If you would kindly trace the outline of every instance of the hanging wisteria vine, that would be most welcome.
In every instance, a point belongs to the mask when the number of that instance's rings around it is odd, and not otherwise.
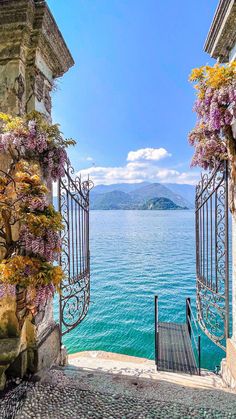
[[[199,166],[205,169],[214,167],[215,163],[227,159],[231,162],[232,178],[236,178],[235,156],[236,152],[235,141],[233,137],[232,125],[236,119],[236,63],[232,62],[225,65],[215,64],[213,67],[209,66],[204,66],[193,70],[189,80],[194,82],[197,93],[197,99],[194,108],[197,114],[197,123],[194,129],[190,132],[189,137],[190,144],[195,147],[195,152],[192,161],[192,166]]]
[[[66,150],[67,145],[75,144],[73,140],[64,140],[57,125],[49,125],[40,113],[35,112],[23,118],[0,114],[0,150],[9,160],[9,169],[5,172],[0,170],[0,245],[2,250],[3,258],[0,264],[0,299],[9,294],[14,296],[17,286],[26,290],[26,304],[34,315],[59,286],[63,277],[63,273],[60,266],[56,266],[52,263],[57,260],[61,247],[60,232],[63,227],[60,214],[56,211],[50,202],[48,189],[45,183],[49,184],[51,180],[55,181],[64,175],[65,165],[68,160]]]

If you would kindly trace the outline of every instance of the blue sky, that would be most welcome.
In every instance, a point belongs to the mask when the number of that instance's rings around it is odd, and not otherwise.
[[[189,168],[192,151],[187,141],[188,132],[195,123],[195,116],[192,111],[194,91],[187,79],[191,68],[213,62],[203,50],[204,42],[213,17],[218,0],[71,0],[48,0],[49,6],[70,49],[75,61],[75,66],[59,81],[57,90],[53,95],[53,120],[60,123],[65,136],[75,138],[79,144],[70,152],[71,161],[76,170],[81,171],[84,176],[87,172],[97,183],[137,182],[145,180],[165,182],[194,183],[198,176],[198,170]]]

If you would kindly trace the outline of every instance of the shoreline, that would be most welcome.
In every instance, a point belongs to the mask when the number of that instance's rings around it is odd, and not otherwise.
[[[135,379],[148,379],[152,382],[163,382],[194,388],[204,388],[219,389],[227,391],[226,386],[223,382],[222,378],[211,371],[203,368],[201,376],[177,372],[157,371],[154,360],[104,351],[82,351],[68,355],[68,362],[69,368],[82,371],[86,371],[95,375],[103,373],[103,374],[111,376],[115,375]]]

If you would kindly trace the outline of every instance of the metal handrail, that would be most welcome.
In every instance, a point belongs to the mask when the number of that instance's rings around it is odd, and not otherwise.
[[[198,333],[197,337],[197,341],[196,342],[196,337],[193,331],[193,324],[195,325],[197,332],[198,332],[199,328],[192,310],[191,304],[191,300],[190,298],[186,298],[186,322],[190,339],[192,340],[192,337],[198,354],[198,374],[201,375],[201,335]]]
[[[155,295],[154,299],[155,313],[154,320],[155,318],[155,360],[157,371],[158,369],[158,352],[159,334],[158,319],[159,315],[158,308],[158,295]]]

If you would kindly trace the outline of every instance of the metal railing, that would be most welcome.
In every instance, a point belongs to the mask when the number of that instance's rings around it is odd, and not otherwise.
[[[191,299],[187,297],[186,302],[186,322],[190,339],[194,344],[197,352],[198,362],[198,374],[201,375],[201,336],[198,332],[199,328],[196,320],[193,313],[191,305]],[[193,325],[195,326],[195,332],[194,334]],[[197,331],[197,335],[196,337],[196,333]]]
[[[196,282],[198,322],[200,327],[207,336],[217,345],[222,349],[226,351],[226,341],[229,336],[229,236],[228,179],[229,176],[227,161],[218,163],[212,171],[203,173],[201,179],[196,188],[195,207],[196,235]]]
[[[157,371],[158,369],[158,345],[159,335],[158,318],[159,314],[158,309],[158,297],[156,294],[154,298],[155,306],[155,361]]]
[[[61,235],[62,248],[59,262],[63,270],[65,277],[60,285],[59,308],[60,330],[61,339],[67,333],[71,331],[80,324],[85,317],[88,311],[90,300],[90,259],[89,236],[89,194],[93,184],[89,179],[83,182],[80,177],[76,176],[72,167],[68,164],[65,171],[65,175],[61,177],[58,183],[58,205],[64,228]]]

